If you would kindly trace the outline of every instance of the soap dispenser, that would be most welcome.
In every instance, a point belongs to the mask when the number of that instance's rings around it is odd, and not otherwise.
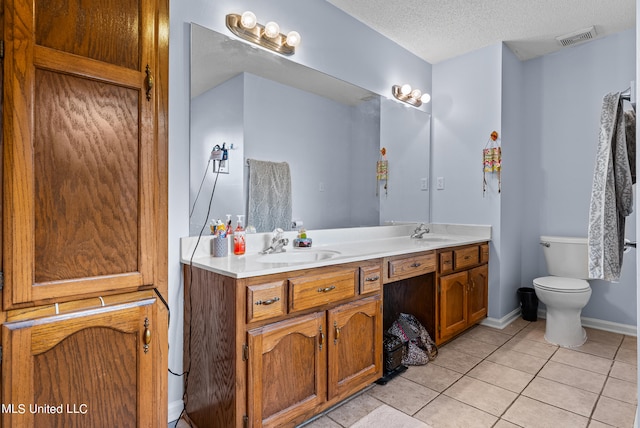
[[[237,215],[238,219],[236,228],[233,234],[234,244],[234,255],[241,255],[245,254],[245,231],[243,227],[244,215]]]

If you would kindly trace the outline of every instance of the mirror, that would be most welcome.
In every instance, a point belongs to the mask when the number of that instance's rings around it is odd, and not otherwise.
[[[209,219],[224,219],[231,213],[234,225],[238,214],[246,215],[248,188],[248,159],[289,163],[291,179],[292,220],[302,221],[305,228],[313,229],[372,226],[388,221],[428,221],[428,193],[419,187],[428,174],[429,156],[429,114],[381,97],[376,94],[291,61],[284,57],[247,44],[196,24],[191,24],[190,236],[208,232]],[[381,147],[386,147],[389,156],[390,174],[385,193],[384,182],[376,181],[376,167]],[[214,170],[214,162],[208,161],[213,147],[224,145],[228,148],[228,159],[218,175]],[[415,192],[407,192],[403,180],[410,180]],[[393,161],[411,163],[409,172]],[[404,212],[396,209],[403,206],[409,208]]]

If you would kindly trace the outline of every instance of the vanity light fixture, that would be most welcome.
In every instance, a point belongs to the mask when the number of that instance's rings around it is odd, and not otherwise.
[[[424,103],[428,103],[432,97],[427,93],[423,94],[421,90],[417,89],[412,89],[409,84],[405,84],[401,86],[399,85],[393,85],[392,92],[395,98],[416,107],[420,107]]]
[[[241,38],[284,55],[291,55],[295,53],[295,48],[299,45],[301,38],[299,33],[295,31],[291,31],[286,35],[280,33],[280,28],[278,24],[272,21],[268,22],[264,25],[259,24],[255,14],[250,11],[246,11],[242,15],[234,14],[230,14],[226,15],[226,25],[232,33]]]

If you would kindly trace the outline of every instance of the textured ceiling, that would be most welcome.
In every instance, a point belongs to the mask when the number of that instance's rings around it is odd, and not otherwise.
[[[523,61],[564,48],[554,38],[594,26],[597,38],[635,27],[635,0],[408,0],[328,0],[328,1],[405,48],[432,64],[503,41]]]

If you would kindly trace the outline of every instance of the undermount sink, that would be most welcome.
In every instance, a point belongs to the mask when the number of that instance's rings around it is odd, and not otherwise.
[[[320,261],[333,258],[341,254],[340,252],[331,250],[318,250],[307,249],[303,250],[297,250],[261,255],[256,260],[261,263],[303,263]]]

